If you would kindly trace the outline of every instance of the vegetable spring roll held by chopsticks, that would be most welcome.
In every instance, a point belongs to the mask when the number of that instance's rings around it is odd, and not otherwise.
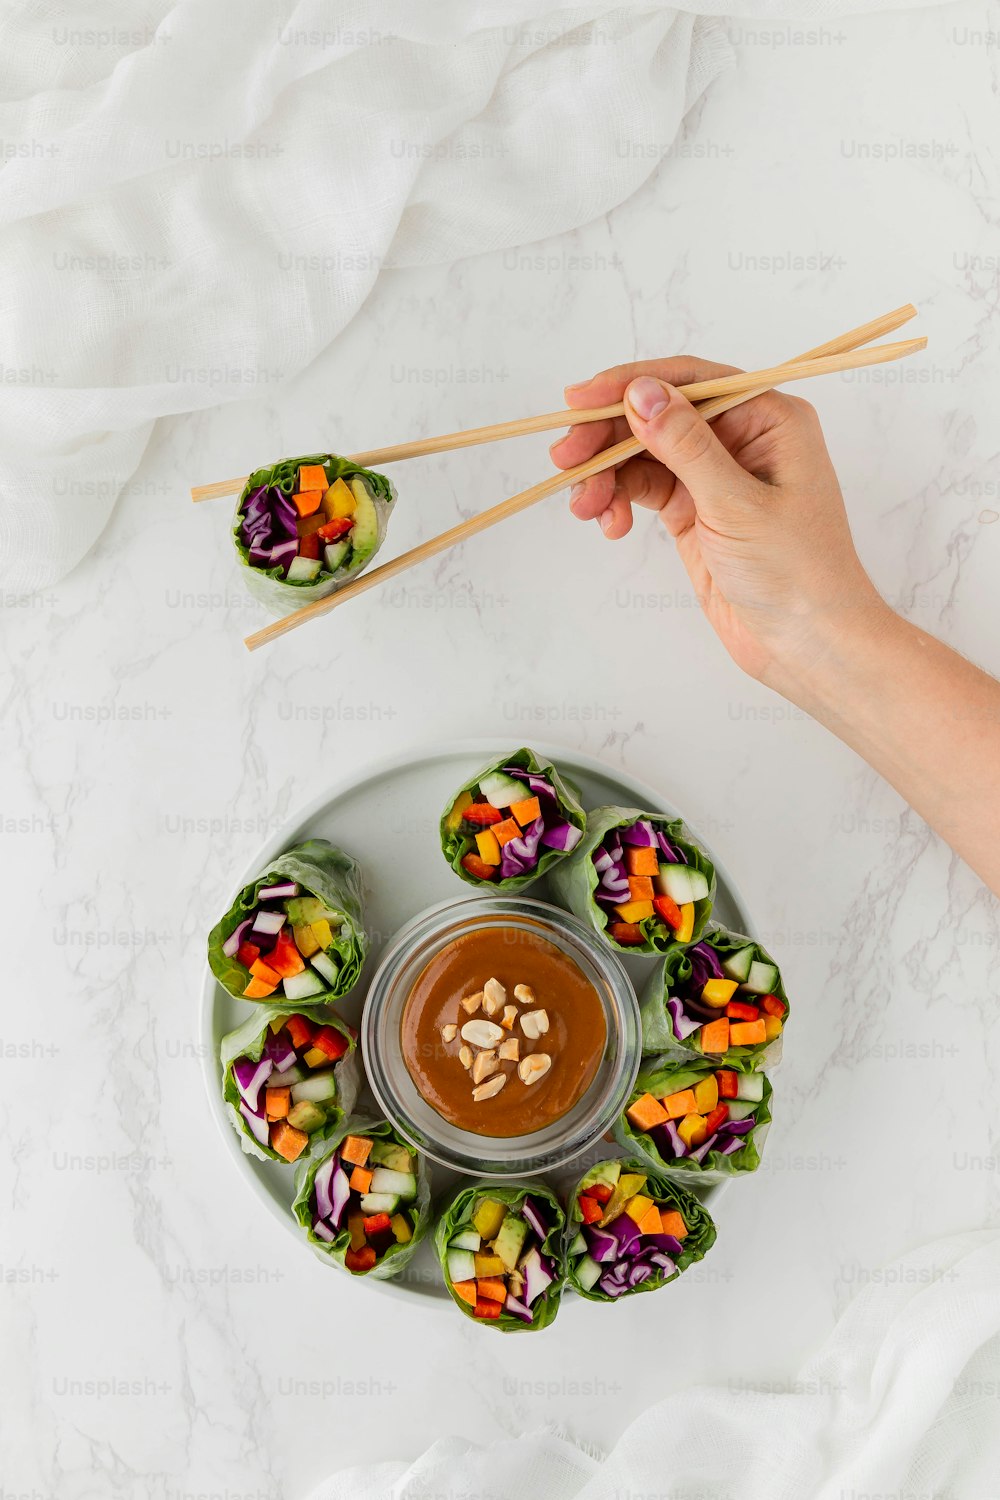
[[[541,761],[531,749],[523,748],[499,758],[472,777],[450,802],[441,819],[441,845],[447,861],[461,878],[474,886],[488,883],[505,892],[523,889],[572,852],[582,839],[586,818],[576,789],[553,765]]]
[[[239,1028],[223,1038],[221,1048],[223,1094],[232,1123],[241,1136],[243,1150],[264,1159],[293,1162],[334,1131],[345,1113],[353,1109],[361,1077],[353,1029],[332,1012],[307,1016],[280,1006],[261,1007]]]
[[[324,839],[312,839],[271,860],[268,869],[242,890],[227,913],[209,934],[208,957],[213,974],[230,994],[253,1002],[269,998],[292,1001],[308,1009],[346,994],[358,980],[368,942],[363,926],[362,881],[359,863]]]
[[[287,460],[254,471],[240,495],[233,525],[233,541],[251,593],[272,611],[282,614],[329,595],[358,574],[372,560],[383,541],[396,491],[386,476],[360,467],[348,459],[328,453]]]
[[[557,1315],[564,1277],[562,1247],[566,1217],[554,1193],[541,1182],[481,1182],[461,1189],[441,1212],[435,1234],[436,1250],[451,1296],[466,1316],[504,1332],[531,1331],[546,1327]]]
[[[637,1153],[657,1172],[688,1175],[693,1180],[710,1181],[757,1170],[770,1119],[771,1084],[762,1072],[742,1072],[701,1062],[685,1068],[655,1066],[639,1074],[631,1100],[616,1129],[616,1137],[623,1148]]]
[[[293,1212],[315,1250],[353,1274],[388,1280],[402,1271],[431,1225],[429,1176],[424,1161],[397,1134],[388,1122],[357,1116],[340,1123],[323,1158],[302,1163],[297,1172]]]
[[[613,1158],[594,1165],[580,1181],[569,1206],[570,1234],[578,1226],[567,1250],[567,1284],[589,1300],[608,1302],[633,1292],[653,1291],[673,1280],[691,1264],[703,1258],[717,1238],[711,1216],[697,1198],[663,1176],[649,1171],[641,1162]]]
[[[687,838],[682,821],[635,809],[607,806],[588,812],[585,833],[572,856],[552,871],[552,889],[557,898],[619,951],[652,954],[698,939],[710,915],[716,884],[714,868],[707,855]]]
[[[724,1066],[755,1067],[766,1057],[775,1062],[789,1006],[778,968],[762,947],[751,939],[716,926],[699,943],[669,951],[651,976],[640,1000],[644,1053],[657,1053],[665,1060],[683,1061],[701,1055],[724,1061]]]

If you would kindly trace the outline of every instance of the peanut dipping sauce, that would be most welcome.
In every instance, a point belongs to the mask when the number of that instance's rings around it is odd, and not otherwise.
[[[546,938],[521,928],[493,926],[464,934],[445,946],[421,971],[406,1002],[400,1026],[401,1054],[416,1088],[434,1110],[459,1129],[489,1137],[512,1137],[536,1132],[564,1116],[586,1092],[599,1069],[606,1043],[606,1022],[600,996],[574,960]],[[463,1024],[484,1019],[499,1023],[504,1009],[489,1017],[481,1006],[470,1016],[460,1001],[481,991],[492,977],[505,987],[507,1005],[517,1005],[518,1016],[502,1036],[519,1040],[519,1060],[536,1053],[551,1056],[551,1065],[540,1079],[527,1085],[519,1078],[517,1061],[502,1061],[498,1070],[506,1074],[506,1083],[492,1098],[474,1100],[472,1074],[460,1062]],[[525,1036],[520,1015],[531,1010],[545,1010],[548,1030],[535,1038]],[[515,986],[528,985],[535,995],[528,1005],[514,998]],[[445,1043],[442,1033],[449,1024],[459,1029],[453,1039]]]

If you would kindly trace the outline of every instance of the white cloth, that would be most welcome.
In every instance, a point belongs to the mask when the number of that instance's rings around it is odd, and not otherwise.
[[[995,1500],[1000,1491],[1000,1424],[997,1420],[997,1394],[1000,1390],[1000,1232],[982,1231],[933,1242],[885,1269],[854,1300],[825,1344],[781,1395],[700,1386],[680,1391],[652,1407],[630,1426],[603,1463],[551,1433],[540,1433],[482,1448],[452,1437],[437,1442],[412,1465],[396,1462],[353,1468],[333,1475],[314,1491],[311,1500],[408,1500],[429,1495],[490,1495],[496,1500],[519,1500],[528,1495],[554,1500],[607,1500],[623,1496],[690,1494],[712,1500],[842,1500],[849,1496],[899,1500]]]
[[[151,0],[139,9],[132,0],[41,0],[0,17],[6,93],[0,101],[0,257],[5,281],[0,316],[0,591],[23,592],[50,584],[76,564],[98,536],[161,416],[206,409],[274,388],[304,368],[343,329],[370,290],[380,267],[434,262],[536,240],[582,225],[628,197],[657,165],[647,152],[623,152],[622,142],[671,142],[687,109],[730,59],[715,0],[674,8],[654,0],[610,7],[591,0],[336,0]],[[740,0],[739,13],[826,16],[850,10],[851,0]]]

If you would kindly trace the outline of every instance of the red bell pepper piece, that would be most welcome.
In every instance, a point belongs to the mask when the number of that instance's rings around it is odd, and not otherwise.
[[[732,999],[726,1006],[725,1014],[733,1019],[750,1021],[759,1019],[759,1011],[758,1006]]]
[[[318,560],[320,555],[320,532],[314,532],[300,538],[298,544],[298,555],[311,560]]]
[[[334,1061],[343,1056],[349,1049],[348,1039],[331,1026],[322,1026],[316,1032],[312,1039],[312,1045],[324,1052],[327,1057]]]
[[[260,956],[260,950],[258,946],[248,941],[244,941],[240,945],[237,952],[238,961],[248,969],[250,969],[252,965]]]
[[[469,852],[461,860],[462,867],[477,880],[490,880],[494,879],[499,870],[499,866],[489,866],[474,853]]]
[[[720,1098],[729,1098],[733,1099],[737,1098],[738,1076],[734,1070],[726,1069],[719,1069],[715,1073]]]
[[[485,1299],[477,1299],[474,1309],[474,1317],[491,1320],[499,1318],[503,1309],[503,1304]]]
[[[374,1247],[366,1245],[357,1251],[348,1249],[345,1255],[345,1267],[352,1273],[362,1273],[368,1271],[375,1265],[377,1257]]]
[[[709,1135],[715,1132],[719,1127],[723,1123],[729,1118],[729,1106],[721,1103],[705,1117],[707,1131]]]
[[[302,1049],[311,1045],[314,1032],[314,1025],[305,1016],[296,1013],[288,1016],[285,1020],[284,1025],[289,1034],[293,1046],[297,1049]]]
[[[501,822],[503,818],[501,810],[494,807],[489,802],[474,802],[464,810],[462,816],[464,821],[479,826],[487,826]]]
[[[777,996],[773,994],[766,994],[760,998],[760,1007],[768,1014],[780,1018],[784,1016],[787,1007],[783,1001]]]
[[[642,945],[643,937],[640,927],[636,924],[620,922],[609,923],[607,930],[609,936],[621,946],[627,946]]]
[[[613,1195],[613,1189],[610,1184],[601,1182],[594,1182],[587,1189],[587,1195],[593,1198],[600,1204],[605,1204],[610,1200]]]
[[[351,517],[333,518],[318,529],[315,535],[325,543],[333,542],[339,539],[352,529],[354,522]]]
[[[381,1212],[364,1218],[363,1227],[366,1235],[374,1235],[391,1229],[391,1220],[388,1214]]]
[[[603,1206],[585,1192],[578,1197],[579,1208],[584,1224],[596,1223],[603,1215]]]
[[[653,898],[653,905],[656,912],[668,926],[675,930],[681,927],[683,919],[679,906],[667,895],[658,895]]]

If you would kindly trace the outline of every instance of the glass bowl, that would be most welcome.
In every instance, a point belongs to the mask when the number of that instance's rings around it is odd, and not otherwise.
[[[499,1177],[537,1172],[568,1162],[595,1144],[614,1124],[628,1102],[640,1062],[641,1030],[638,1003],[630,980],[618,957],[578,920],[561,909],[531,898],[475,897],[439,904],[414,917],[391,941],[370,986],[361,1021],[361,1044],[369,1085],[386,1116],[410,1144],[436,1162],[462,1173]],[[562,1117],[531,1133],[507,1137],[490,1137],[462,1130],[439,1115],[421,1095],[407,1069],[400,1045],[402,1013],[415,981],[436,953],[462,935],[492,927],[515,928],[548,940],[576,963],[598,994],[606,1022],[606,1044],[593,1081],[577,1101]]]

